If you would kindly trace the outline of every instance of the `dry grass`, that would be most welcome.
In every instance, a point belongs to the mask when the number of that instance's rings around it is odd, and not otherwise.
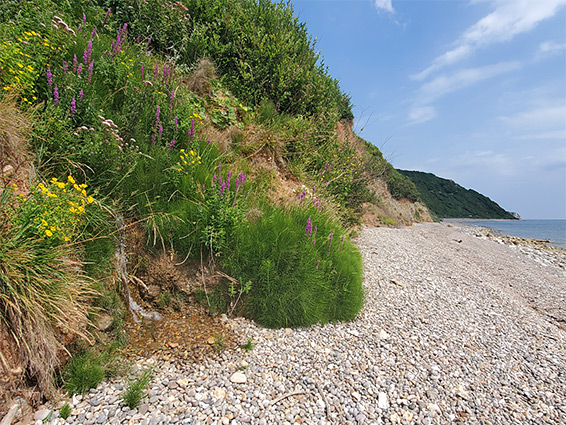
[[[186,81],[187,87],[192,91],[200,95],[210,94],[212,87],[210,81],[218,78],[216,72],[215,66],[210,58],[202,58],[195,65],[189,77]]]
[[[30,164],[29,160],[28,139],[31,129],[32,121],[30,116],[18,110],[14,96],[5,96],[0,98],[0,178],[5,184],[9,181],[27,180],[24,178],[29,176],[29,170]]]
[[[94,294],[82,270],[82,265],[76,261],[71,260],[73,252],[69,246],[46,246],[41,240],[26,238],[19,229],[9,229],[5,225],[0,231],[0,321],[17,345],[23,366],[28,376],[35,380],[39,389],[47,396],[53,396],[55,389],[55,374],[66,351],[65,344],[76,337],[90,341],[90,335],[86,329],[88,321],[88,299]]]

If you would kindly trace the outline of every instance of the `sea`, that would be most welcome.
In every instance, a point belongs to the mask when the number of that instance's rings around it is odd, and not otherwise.
[[[524,219],[520,220],[487,220],[483,221],[477,220],[458,220],[462,223],[490,228],[503,234],[525,238],[529,238],[549,241],[554,246],[566,249],[566,219]]]

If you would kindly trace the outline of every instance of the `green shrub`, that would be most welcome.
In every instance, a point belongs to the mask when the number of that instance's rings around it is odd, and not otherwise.
[[[60,416],[65,420],[69,417],[71,412],[71,408],[69,404],[67,403],[65,403],[61,408],[59,412]]]
[[[363,303],[361,256],[353,244],[347,239],[343,228],[329,219],[327,215],[315,206],[298,206],[287,209],[268,207],[260,218],[238,228],[234,247],[224,260],[223,265],[230,274],[241,282],[251,281],[251,288],[244,301],[242,313],[260,324],[271,328],[307,326],[312,324],[354,319]]]
[[[74,356],[70,361],[65,372],[64,380],[66,389],[70,395],[77,394],[85,394],[89,389],[97,387],[99,383],[103,381],[106,375],[105,369],[102,356],[98,356],[88,351],[81,354]]]
[[[148,387],[152,377],[153,369],[147,369],[136,379],[130,380],[127,387],[122,396],[123,402],[131,409],[133,409],[139,405],[141,401],[145,396],[145,392]]]

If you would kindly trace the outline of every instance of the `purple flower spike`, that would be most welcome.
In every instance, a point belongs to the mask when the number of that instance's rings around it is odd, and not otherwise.
[[[194,118],[192,118],[191,121],[191,133],[193,137],[195,134]]]
[[[343,248],[345,236],[344,234],[341,239],[341,249],[340,247],[341,251]]]
[[[63,70],[64,72],[68,72],[68,63],[65,61],[63,61]]]
[[[175,145],[176,141],[174,139],[172,140],[171,141],[169,145],[168,148],[170,151]]]
[[[88,68],[88,82],[90,83],[92,79],[94,68],[94,60],[92,60],[89,65]]]
[[[314,230],[315,234],[317,231],[317,227],[315,224]]]
[[[220,188],[220,196],[222,196],[226,188],[226,184],[224,183],[223,182]]]
[[[171,111],[173,107],[173,103],[175,96],[175,91],[173,90],[171,91],[170,100],[170,109]]]
[[[108,8],[106,15],[104,19],[103,25],[106,24],[107,21],[110,15],[111,11],[111,10],[112,9]]]
[[[52,73],[49,67],[48,67],[46,71],[47,82],[50,87],[51,87],[53,83],[52,78]]]
[[[315,187],[314,185],[312,189],[313,195],[314,196],[316,188]]]
[[[329,236],[329,245],[328,249],[330,250],[332,242],[333,237],[333,233],[331,232]]]
[[[318,270],[319,266],[321,260],[320,259],[318,260],[317,261],[316,269]]]
[[[97,31],[96,27],[94,27],[92,32],[91,35],[91,39],[94,38],[97,32]]]
[[[54,104],[55,104],[59,103],[59,96],[58,87],[56,86],[54,87],[53,96],[53,100]]]
[[[84,95],[84,91],[81,89],[79,93],[79,100],[83,100],[82,99]]]
[[[312,234],[312,223],[310,217],[309,217],[307,221],[307,223],[305,229],[305,235],[311,236]]]
[[[315,245],[316,241],[315,237],[314,239],[313,237],[313,245]]]
[[[160,117],[160,107],[158,104],[156,112],[156,125],[155,123],[156,127],[159,123]]]
[[[161,138],[162,137],[163,129],[162,125],[160,123],[159,128],[159,138]]]
[[[77,110],[76,107],[76,101],[74,97],[73,96],[71,103],[70,110],[71,114],[75,114]]]
[[[80,63],[77,68],[77,74],[79,77],[82,72],[82,66]]]
[[[77,68],[78,62],[76,54],[74,54],[73,61],[73,71],[77,72]]]

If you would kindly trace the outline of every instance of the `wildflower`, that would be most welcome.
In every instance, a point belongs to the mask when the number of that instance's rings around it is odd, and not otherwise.
[[[169,147],[169,150],[173,148],[175,145],[176,142],[173,138],[170,143],[168,149]]]
[[[158,104],[156,112],[156,124],[155,124],[156,126],[159,125],[160,115],[160,107]]]
[[[74,54],[73,61],[73,71],[77,72],[77,66],[78,62],[76,54]]]
[[[91,35],[91,39],[94,38],[97,32],[97,31],[96,27],[94,27],[92,32]]]
[[[312,234],[312,223],[310,217],[309,217],[307,221],[307,223],[305,229],[305,235],[311,236]]]
[[[328,249],[330,250],[333,237],[333,233],[331,232],[329,236],[329,245]]]
[[[47,67],[46,74],[47,82],[50,87],[51,87],[53,83],[52,78],[52,73],[49,67]]]
[[[46,228],[45,233],[48,237],[51,237],[53,234],[51,230],[47,229]]]
[[[84,95],[84,91],[81,89],[79,93],[79,100],[83,100],[82,99]]]
[[[226,188],[226,184],[224,183],[222,183],[220,189],[220,196],[222,196]]]
[[[76,101],[74,97],[73,97],[71,102],[70,111],[73,115],[77,112],[76,105]]]
[[[194,118],[192,118],[191,121],[191,135],[193,136],[195,135],[195,131]]]
[[[174,118],[175,129],[177,132],[178,128],[178,119],[176,115]]]
[[[170,100],[170,109],[171,111],[173,107],[173,103],[175,94],[174,90],[171,91]]]
[[[91,58],[93,45],[92,40],[89,40],[87,48],[84,51],[83,58],[83,62],[85,65],[90,62],[90,60]]]
[[[344,234],[341,239],[341,246],[340,250],[344,249],[343,248],[345,236]]]
[[[93,73],[94,61],[95,60],[92,60],[89,65],[88,68],[88,81],[90,84],[92,77]]]
[[[59,101],[59,95],[58,88],[59,87],[55,86],[53,92],[53,100],[54,104],[57,104]]]
[[[163,128],[161,124],[159,126],[159,138],[163,137],[162,136]]]
[[[316,269],[318,270],[319,266],[321,260],[319,258],[317,261]]]
[[[111,10],[112,9],[108,8],[106,15],[103,22],[103,25],[106,24],[107,21],[110,15],[111,11]]]
[[[68,72],[68,63],[65,61],[63,61],[63,70],[64,72]]]

